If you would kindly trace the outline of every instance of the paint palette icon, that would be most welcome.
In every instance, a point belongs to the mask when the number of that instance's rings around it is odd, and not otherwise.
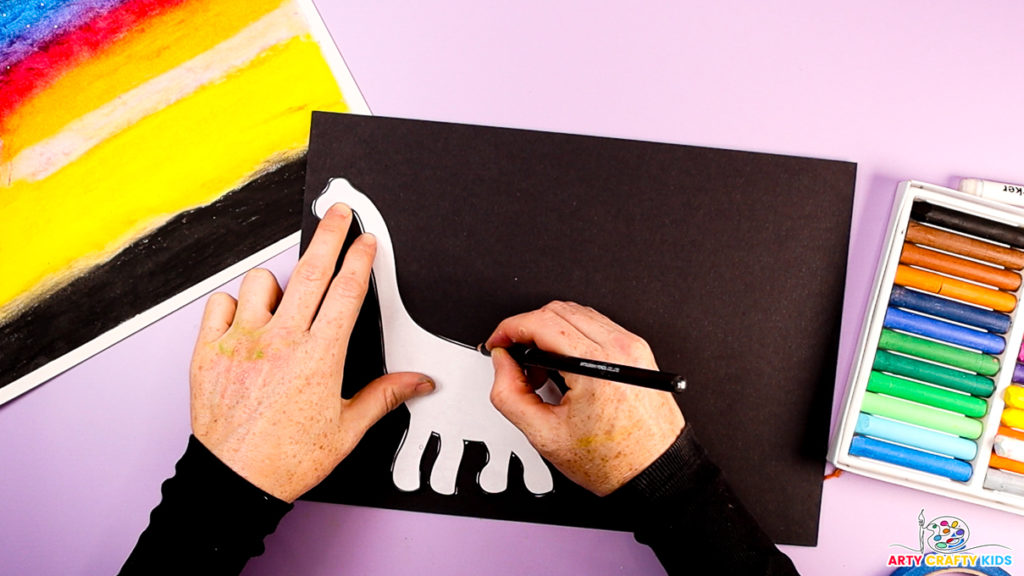
[[[970,534],[968,526],[961,519],[949,516],[943,516],[933,520],[926,526],[930,534],[927,538],[928,545],[934,552],[947,553],[959,551],[964,549]]]

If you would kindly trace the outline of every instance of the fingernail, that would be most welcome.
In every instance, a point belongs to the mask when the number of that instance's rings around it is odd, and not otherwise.
[[[366,243],[371,246],[376,245],[377,241],[376,236],[371,233],[366,232],[362,234]]]
[[[436,388],[436,384],[431,378],[424,376],[417,384],[414,391],[418,394],[425,394],[431,392]]]
[[[347,216],[351,211],[349,207],[345,204],[340,202],[332,205],[329,211],[334,213],[339,216]]]

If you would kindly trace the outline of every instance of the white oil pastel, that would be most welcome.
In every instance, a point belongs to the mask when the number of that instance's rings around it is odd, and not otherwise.
[[[321,219],[331,205],[341,201],[351,208],[363,231],[374,234],[379,242],[373,269],[374,282],[380,308],[385,365],[387,372],[415,371],[425,373],[435,380],[436,388],[432,394],[405,402],[410,414],[409,427],[397,449],[392,468],[393,483],[401,490],[414,491],[420,488],[420,463],[431,435],[436,434],[440,440],[440,452],[430,472],[429,487],[439,494],[455,494],[457,475],[466,442],[476,441],[486,445],[488,459],[477,478],[480,489],[490,493],[504,492],[508,485],[511,458],[513,454],[522,462],[525,488],[535,494],[549,493],[554,487],[550,469],[523,434],[493,407],[489,398],[494,373],[490,360],[472,347],[432,334],[419,326],[410,316],[402,303],[397,282],[395,249],[384,219],[373,202],[344,179],[332,179],[313,205],[313,212]],[[542,392],[546,400],[558,391],[549,383]]]

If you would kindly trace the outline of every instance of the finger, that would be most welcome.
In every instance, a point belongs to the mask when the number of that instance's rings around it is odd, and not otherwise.
[[[310,330],[331,339],[333,345],[339,346],[342,350],[346,349],[349,337],[352,331],[368,289],[370,276],[376,251],[376,238],[369,234],[362,234],[352,244],[346,254],[341,270],[332,281],[315,320]]]
[[[563,318],[549,310],[541,309],[514,316],[502,321],[484,344],[487,349],[506,347],[513,343],[521,343],[536,346],[544,350],[560,354],[585,357],[597,349],[597,345],[591,341],[574,326]]]
[[[434,390],[435,384],[430,378],[422,374],[410,372],[387,374],[371,382],[346,403],[343,409],[343,418],[362,434],[387,413],[411,398],[428,394]]]
[[[571,324],[585,336],[596,343],[602,344],[620,334],[629,334],[629,332],[592,308],[583,306],[574,302],[554,301],[542,307]]]
[[[541,388],[550,378],[550,372],[546,369],[531,366],[527,366],[525,369],[525,379],[534,390]]]
[[[305,252],[297,264],[282,298],[274,321],[303,329],[308,329],[313,319],[330,282],[352,218],[351,210],[345,204],[335,204],[327,212],[317,228]]]
[[[653,355],[647,342],[635,334],[627,330],[592,308],[583,306],[573,302],[561,302],[555,301],[541,308],[558,316],[574,327],[589,340],[598,345],[601,350],[601,358],[621,363],[651,368],[655,367]]]
[[[216,292],[206,302],[197,340],[201,343],[207,343],[215,341],[223,335],[231,326],[236,311],[236,302],[233,297],[223,292]]]
[[[495,377],[490,396],[492,404],[536,446],[541,434],[555,429],[557,417],[550,406],[543,401],[536,393],[518,365],[504,349],[496,348],[492,354],[492,361],[495,371]]]
[[[553,372],[541,367],[533,366],[521,366],[521,370],[523,371],[525,381],[535,390],[536,390],[544,386],[551,377]]]
[[[281,297],[281,289],[275,277],[269,270],[258,268],[250,271],[246,274],[240,288],[234,323],[242,328],[253,329],[263,327],[273,316],[273,312],[277,307]]]

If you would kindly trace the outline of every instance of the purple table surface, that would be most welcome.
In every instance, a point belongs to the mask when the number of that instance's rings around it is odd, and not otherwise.
[[[724,1],[690,6],[682,2],[597,3],[584,1],[493,3],[449,0],[430,3],[320,1],[316,3],[373,111],[379,115],[528,128],[849,160],[859,163],[834,418],[845,383],[897,182],[910,178],[953,187],[964,176],[1024,182],[1023,49],[1019,38],[1024,4],[1007,0],[976,5],[952,0],[854,3]],[[187,368],[202,303],[193,303],[0,409],[0,574],[114,574],[132,547],[184,447],[189,430]],[[267,542],[267,553],[249,563],[244,574],[664,574],[654,555],[629,534],[300,502]],[[917,545],[917,514],[958,516],[970,524],[972,541],[998,542],[1022,554],[1022,517],[848,474],[825,482],[818,546],[784,548],[804,574],[888,574],[892,544]],[[298,254],[293,248],[267,264],[285,282]]]

